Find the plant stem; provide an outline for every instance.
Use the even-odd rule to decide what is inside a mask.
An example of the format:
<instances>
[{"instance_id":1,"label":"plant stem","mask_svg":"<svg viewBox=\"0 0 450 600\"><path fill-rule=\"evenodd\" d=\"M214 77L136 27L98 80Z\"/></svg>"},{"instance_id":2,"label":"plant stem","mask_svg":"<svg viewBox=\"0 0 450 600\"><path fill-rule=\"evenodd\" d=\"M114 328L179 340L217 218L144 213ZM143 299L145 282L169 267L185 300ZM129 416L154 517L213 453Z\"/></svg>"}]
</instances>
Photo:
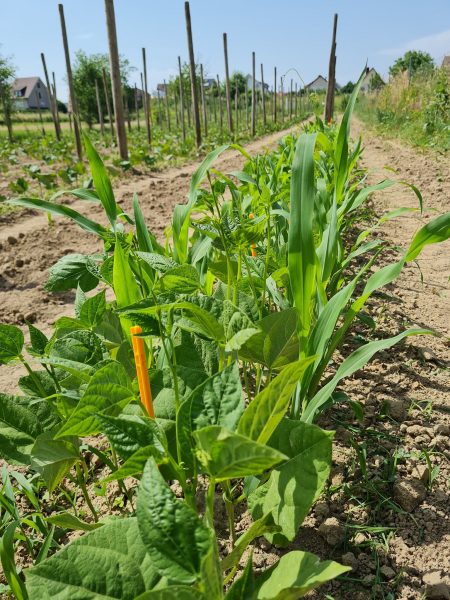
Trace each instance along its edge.
<instances>
[{"instance_id":1,"label":"plant stem","mask_svg":"<svg viewBox=\"0 0 450 600\"><path fill-rule=\"evenodd\" d=\"M214 529L214 512L215 490L215 483L214 479L211 479L207 490L206 499L205 521L208 526L212 529Z\"/></svg>"},{"instance_id":2,"label":"plant stem","mask_svg":"<svg viewBox=\"0 0 450 600\"><path fill-rule=\"evenodd\" d=\"M222 485L224 492L224 501L228 519L230 538L231 543L233 548L236 539L235 524L234 504L233 502L230 485L229 481L225 481Z\"/></svg>"},{"instance_id":3,"label":"plant stem","mask_svg":"<svg viewBox=\"0 0 450 600\"><path fill-rule=\"evenodd\" d=\"M77 477L77 482L80 487L82 491L83 496L92 514L94 521L98 523L98 515L89 497L85 482L84 475L81 470L78 462L75 464ZM87 468L85 464L83 465Z\"/></svg>"}]
</instances>

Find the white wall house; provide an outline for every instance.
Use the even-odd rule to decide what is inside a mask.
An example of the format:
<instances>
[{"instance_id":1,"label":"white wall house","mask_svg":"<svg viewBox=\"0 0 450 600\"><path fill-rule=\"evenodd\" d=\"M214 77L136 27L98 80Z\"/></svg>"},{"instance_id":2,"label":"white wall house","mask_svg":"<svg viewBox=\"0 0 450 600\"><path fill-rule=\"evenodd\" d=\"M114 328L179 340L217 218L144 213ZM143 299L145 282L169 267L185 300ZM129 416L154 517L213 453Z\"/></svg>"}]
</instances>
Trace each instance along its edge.
<instances>
[{"instance_id":1,"label":"white wall house","mask_svg":"<svg viewBox=\"0 0 450 600\"><path fill-rule=\"evenodd\" d=\"M248 74L246 77L247 85L249 90L251 90L252 89L253 79L252 75ZM258 90L262 90L262 82L259 81L255 79L255 89ZM269 84L265 83L264 82L264 88L265 92L269 92Z\"/></svg>"},{"instance_id":2,"label":"white wall house","mask_svg":"<svg viewBox=\"0 0 450 600\"><path fill-rule=\"evenodd\" d=\"M321 74L317 77L311 82L309 84L305 85L305 89L309 92L327 91L328 84L327 79L325 79Z\"/></svg>"},{"instance_id":3,"label":"white wall house","mask_svg":"<svg viewBox=\"0 0 450 600\"><path fill-rule=\"evenodd\" d=\"M12 94L15 106L17 110L36 109L40 106L41 109L49 109L50 105L48 92L46 87L39 77L25 77L21 78L16 78L12 86Z\"/></svg>"},{"instance_id":4,"label":"white wall house","mask_svg":"<svg viewBox=\"0 0 450 600\"><path fill-rule=\"evenodd\" d=\"M376 77L380 77L381 80L381 78L378 73L374 68L366 68L366 73L363 79L361 86L361 91L366 92L371 90L371 83L373 78Z\"/></svg>"}]
</instances>

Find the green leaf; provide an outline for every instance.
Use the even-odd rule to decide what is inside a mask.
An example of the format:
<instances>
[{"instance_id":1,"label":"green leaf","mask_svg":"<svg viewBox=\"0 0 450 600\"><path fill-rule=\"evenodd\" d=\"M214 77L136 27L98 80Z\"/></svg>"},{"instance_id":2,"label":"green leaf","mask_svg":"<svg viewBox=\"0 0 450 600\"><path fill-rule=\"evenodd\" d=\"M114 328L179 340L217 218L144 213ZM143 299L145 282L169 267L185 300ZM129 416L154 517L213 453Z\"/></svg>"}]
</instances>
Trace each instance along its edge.
<instances>
[{"instance_id":1,"label":"green leaf","mask_svg":"<svg viewBox=\"0 0 450 600\"><path fill-rule=\"evenodd\" d=\"M252 554L250 554L243 572L239 577L235 579L233 583L230 587L225 597L226 600L253 600L255 596L255 581L252 568Z\"/></svg>"},{"instance_id":2,"label":"green leaf","mask_svg":"<svg viewBox=\"0 0 450 600\"><path fill-rule=\"evenodd\" d=\"M286 456L276 450L253 441L241 435L235 434L219 426L210 426L193 432L197 447L197 456L199 461L203 466L208 474L216 481L221 481L258 474L285 460Z\"/></svg>"},{"instance_id":3,"label":"green leaf","mask_svg":"<svg viewBox=\"0 0 450 600\"><path fill-rule=\"evenodd\" d=\"M271 368L279 368L294 361L298 358L299 351L298 340L296 333L298 320L297 316L297 312L295 308L290 308L279 312L275 312L265 317L255 324L259 327L260 332L254 336L241 348L240 356L249 360L261 363Z\"/></svg>"},{"instance_id":4,"label":"green leaf","mask_svg":"<svg viewBox=\"0 0 450 600\"><path fill-rule=\"evenodd\" d=\"M84 292L94 289L98 283L98 278L93 275L88 267L95 264L90 256L86 256L78 253L72 253L64 256L55 264L49 270L49 278L45 286L46 290L54 292L65 291L71 289L75 289L79 286Z\"/></svg>"},{"instance_id":5,"label":"green leaf","mask_svg":"<svg viewBox=\"0 0 450 600\"><path fill-rule=\"evenodd\" d=\"M28 600L28 596L26 588L16 569L14 551L14 537L15 531L19 523L15 521L8 525L0 538L0 559L3 569L4 575L16 600Z\"/></svg>"},{"instance_id":6,"label":"green leaf","mask_svg":"<svg viewBox=\"0 0 450 600\"><path fill-rule=\"evenodd\" d=\"M429 222L416 233L411 243L406 255L406 261L410 261L415 259L426 245L442 242L450 238L450 211Z\"/></svg>"},{"instance_id":7,"label":"green leaf","mask_svg":"<svg viewBox=\"0 0 450 600\"><path fill-rule=\"evenodd\" d=\"M175 583L194 583L200 579L202 561L215 542L211 531L204 525L195 512L183 501L178 500L168 486L160 473L154 460L150 459L145 468L138 493L137 514L139 530L152 563L159 573L166 576Z\"/></svg>"},{"instance_id":8,"label":"green leaf","mask_svg":"<svg viewBox=\"0 0 450 600\"><path fill-rule=\"evenodd\" d=\"M87 135L83 133L83 138L87 156L94 184L95 189L102 204L106 214L114 229L117 219L117 206L115 200L114 195L109 177L102 160L90 141Z\"/></svg>"},{"instance_id":9,"label":"green leaf","mask_svg":"<svg viewBox=\"0 0 450 600\"><path fill-rule=\"evenodd\" d=\"M12 325L0 324L0 364L6 364L11 361L17 359L21 354L24 343L24 337L22 331L18 328Z\"/></svg>"},{"instance_id":10,"label":"green leaf","mask_svg":"<svg viewBox=\"0 0 450 600\"><path fill-rule=\"evenodd\" d=\"M52 493L76 461L80 459L77 438L54 439L52 432L43 432L37 439L31 450L31 468L40 474L45 482L50 493Z\"/></svg>"},{"instance_id":11,"label":"green leaf","mask_svg":"<svg viewBox=\"0 0 450 600\"><path fill-rule=\"evenodd\" d=\"M27 324L29 331L31 346L31 350L36 354L40 356L44 355L48 340L44 333L37 328L33 325L27 321Z\"/></svg>"},{"instance_id":12,"label":"green leaf","mask_svg":"<svg viewBox=\"0 0 450 600\"><path fill-rule=\"evenodd\" d=\"M100 432L100 424L96 414L114 415L118 413L135 397L125 370L121 363L112 362L107 364L95 372L77 406L59 432L56 437L71 435L85 436Z\"/></svg>"},{"instance_id":13,"label":"green leaf","mask_svg":"<svg viewBox=\"0 0 450 600\"><path fill-rule=\"evenodd\" d=\"M332 561L321 561L318 557L310 553L301 551L292 551L282 557L277 563L256 580L257 593L255 597L259 600L296 600L306 595L309 591L352 569Z\"/></svg>"},{"instance_id":14,"label":"green leaf","mask_svg":"<svg viewBox=\"0 0 450 600\"><path fill-rule=\"evenodd\" d=\"M180 585L174 585L169 587L156 590L148 591L138 597L134 600L207 600L204 595L199 592L199 591L188 586Z\"/></svg>"},{"instance_id":15,"label":"green leaf","mask_svg":"<svg viewBox=\"0 0 450 600\"><path fill-rule=\"evenodd\" d=\"M268 481L256 489L248 498L248 505L254 519L260 519L270 512L273 522L281 528L281 532L273 536L275 543L283 545L294 539L301 524L323 489L330 472L332 440L333 432L327 432L315 426L284 418L268 443L291 459L273 470Z\"/></svg>"},{"instance_id":16,"label":"green leaf","mask_svg":"<svg viewBox=\"0 0 450 600\"><path fill-rule=\"evenodd\" d=\"M230 353L234 351L239 351L243 345L244 345L254 336L258 334L260 330L253 327L249 327L241 330L234 334L228 341L225 347L225 351Z\"/></svg>"},{"instance_id":17,"label":"green leaf","mask_svg":"<svg viewBox=\"0 0 450 600\"><path fill-rule=\"evenodd\" d=\"M116 239L114 251L113 276L113 286L118 309L122 308L139 301L141 296L138 286L124 250L122 248L118 239ZM130 338L130 327L134 324L127 317L120 315L121 324L126 337Z\"/></svg>"},{"instance_id":18,"label":"green leaf","mask_svg":"<svg viewBox=\"0 0 450 600\"><path fill-rule=\"evenodd\" d=\"M27 571L26 580L30 600L50 600L56 598L60 600L134 600L138 596L156 585L160 579L153 566L140 535L136 518L126 518L115 520L90 533L76 539L50 558L33 567Z\"/></svg>"},{"instance_id":19,"label":"green leaf","mask_svg":"<svg viewBox=\"0 0 450 600\"><path fill-rule=\"evenodd\" d=\"M297 310L298 320L298 332L300 344L300 352L304 351L311 325L312 308L315 291L316 269L317 258L315 250L313 225L316 190L314 172L314 151L316 140L316 134L302 134L298 140L292 165L291 192L291 221L288 242L288 262L290 282L295 306Z\"/></svg>"},{"instance_id":20,"label":"green leaf","mask_svg":"<svg viewBox=\"0 0 450 600\"><path fill-rule=\"evenodd\" d=\"M140 448L130 456L118 470L113 472L102 481L107 482L124 479L128 477L135 477L140 476L143 472L146 464L150 458L154 458L157 464L167 464L167 457L160 452L157 446L153 445L147 445Z\"/></svg>"},{"instance_id":21,"label":"green leaf","mask_svg":"<svg viewBox=\"0 0 450 600\"><path fill-rule=\"evenodd\" d=\"M9 395L0 393L0 456L12 464L30 464L30 451L37 437L46 430L58 424L58 417L52 412L50 407L44 402L33 403L30 398Z\"/></svg>"},{"instance_id":22,"label":"green leaf","mask_svg":"<svg viewBox=\"0 0 450 600\"><path fill-rule=\"evenodd\" d=\"M119 456L125 460L129 458L140 449L149 445L153 445L162 455L164 452L164 434L160 429L156 421L148 418L135 415L122 415L115 417L100 414L96 416L101 425L102 432L107 436L112 446Z\"/></svg>"},{"instance_id":23,"label":"green leaf","mask_svg":"<svg viewBox=\"0 0 450 600\"><path fill-rule=\"evenodd\" d=\"M79 518L72 514L66 511L54 514L44 520L60 528L75 531L82 531L89 532L99 528L103 526L103 523L88 523L79 519Z\"/></svg>"},{"instance_id":24,"label":"green leaf","mask_svg":"<svg viewBox=\"0 0 450 600\"><path fill-rule=\"evenodd\" d=\"M67 206L54 203L34 198L25 198L15 198L5 201L9 204L16 206L21 206L27 208L42 210L48 213L68 217L80 226L84 230L97 235L103 237L107 234L107 230L99 224L85 217L76 211Z\"/></svg>"},{"instance_id":25,"label":"green leaf","mask_svg":"<svg viewBox=\"0 0 450 600\"><path fill-rule=\"evenodd\" d=\"M105 348L99 337L92 332L87 330L75 330L61 337L54 342L49 353L50 360L59 359L63 359L77 363L93 366L103 360Z\"/></svg>"},{"instance_id":26,"label":"green leaf","mask_svg":"<svg viewBox=\"0 0 450 600\"><path fill-rule=\"evenodd\" d=\"M82 321L91 327L93 327L99 324L106 310L106 303L105 290L102 290L101 292L85 300L81 307L79 317L81 321Z\"/></svg>"},{"instance_id":27,"label":"green leaf","mask_svg":"<svg viewBox=\"0 0 450 600\"><path fill-rule=\"evenodd\" d=\"M409 335L432 334L432 331L424 329L410 329L390 338L370 342L362 346L355 351L342 362L333 378L315 394L315 395L308 403L301 416L301 420L306 422L311 423L320 409L328 400L340 381L344 378L348 377L361 368L371 359L374 354L380 351L391 347Z\"/></svg>"},{"instance_id":28,"label":"green leaf","mask_svg":"<svg viewBox=\"0 0 450 600\"><path fill-rule=\"evenodd\" d=\"M185 264L183 265L177 265L167 270L158 281L155 286L154 291L156 294L174 291L178 294L189 294L197 291L200 287L200 279L197 270L191 265Z\"/></svg>"},{"instance_id":29,"label":"green leaf","mask_svg":"<svg viewBox=\"0 0 450 600\"><path fill-rule=\"evenodd\" d=\"M239 422L238 433L262 444L267 442L284 416L288 408L292 396L304 370L314 361L315 357L311 357L307 359L299 361L285 367L278 376L269 383L248 405Z\"/></svg>"},{"instance_id":30,"label":"green leaf","mask_svg":"<svg viewBox=\"0 0 450 600\"><path fill-rule=\"evenodd\" d=\"M198 189L215 159L222 153L229 148L228 144L216 148L208 154L192 176L187 204L183 205L178 205L174 208L172 225L173 229L174 250L175 256L180 264L186 262L188 251L189 218L197 200Z\"/></svg>"}]
</instances>

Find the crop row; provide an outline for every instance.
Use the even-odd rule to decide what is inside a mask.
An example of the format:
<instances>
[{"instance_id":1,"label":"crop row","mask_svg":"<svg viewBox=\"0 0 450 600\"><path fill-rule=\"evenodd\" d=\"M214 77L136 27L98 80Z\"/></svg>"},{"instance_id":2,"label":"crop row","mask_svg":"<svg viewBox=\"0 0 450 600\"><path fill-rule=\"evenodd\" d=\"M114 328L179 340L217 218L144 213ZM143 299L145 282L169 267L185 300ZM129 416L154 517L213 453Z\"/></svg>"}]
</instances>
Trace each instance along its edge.
<instances>
[{"instance_id":1,"label":"crop row","mask_svg":"<svg viewBox=\"0 0 450 600\"><path fill-rule=\"evenodd\" d=\"M51 268L48 290L76 289L75 316L57 319L50 339L30 323L30 344L25 355L23 332L9 324L0 326L0 362L21 361L28 373L18 381L25 396L0 395L0 455L12 465L26 465L43 480L50 494L63 488L68 477L77 485L92 513L89 522L67 511L44 516L40 499L21 474L14 474L33 508L26 520L20 517L9 476L5 476L1 504L1 560L10 589L18 599L68 598L179 599L298 599L317 586L346 572L349 568L298 550L284 550L278 562L256 576L249 547L262 535L275 547L286 548L295 538L306 515L324 489L330 470L333 433L314 424L333 404L352 402L339 388L340 382L362 368L375 354L412 335L433 333L425 329L408 329L395 336L367 342L343 357L339 352L357 322L371 325L366 303L373 294L397 278L405 264L416 259L426 245L450 238L450 213L435 218L419 230L396 260L385 265L388 243L371 235L379 223L407 211L401 207L377 221L365 219L369 194L394 185L389 179L369 187L358 164L362 143L350 147L350 120L358 91L356 87L339 126L325 126L319 119L298 136L286 136L275 152L251 158L238 144L218 147L208 155L192 177L187 203L176 206L164 245L146 227L137 196L129 215L116 203L107 171L87 136L84 141L95 188L67 192L84 200L101 202L108 225L96 222L64 205L33 198L16 198L9 203L68 217L103 241L103 252L93 255L68 254ZM101 519L87 491L93 477L86 458L94 453L110 472L96 483L97 488L117 481L128 510L121 518ZM215 159L232 147L247 158L243 170L225 174L213 168ZM16 542L25 543L34 565L22 575L13 563ZM252 524L238 537L235 530L237 512L249 511ZM144 344L146 364L142 370L132 356L137 337ZM65 546L60 539L67 528L89 532ZM38 529L42 540L36 548L28 537L29 527ZM219 505L224 507L227 534L217 514ZM411 185L418 198L418 211L422 208L421 194ZM150 397L143 389L149 373Z\"/></svg>"}]
</instances>

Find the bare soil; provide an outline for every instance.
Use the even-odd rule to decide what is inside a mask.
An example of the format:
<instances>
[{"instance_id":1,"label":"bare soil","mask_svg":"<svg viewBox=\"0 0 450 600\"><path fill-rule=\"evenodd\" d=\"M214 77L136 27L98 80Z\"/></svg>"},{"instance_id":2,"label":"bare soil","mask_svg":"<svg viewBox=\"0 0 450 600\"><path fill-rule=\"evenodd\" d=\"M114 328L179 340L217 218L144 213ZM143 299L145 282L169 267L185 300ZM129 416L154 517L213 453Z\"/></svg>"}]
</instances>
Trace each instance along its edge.
<instances>
[{"instance_id":1,"label":"bare soil","mask_svg":"<svg viewBox=\"0 0 450 600\"><path fill-rule=\"evenodd\" d=\"M448 242L427 247L416 264L406 267L398 280L370 302L376 324L375 335L382 337L393 335L411 325L432 328L438 335L407 338L404 343L376 356L367 367L346 382L341 389L364 408L363 422L359 423L350 409L335 408L322 419L321 426L336 429L332 475L327 492L306 520L293 547L314 551L324 559L334 558L353 567L346 582L337 581L311 594L312 598L418 600L422 598L450 598L450 520L449 515L450 435L450 246ZM101 250L99 241L65 220L57 219L50 225L45 216L25 212L9 215L6 223L0 224L0 321L22 325L27 318L46 331L57 317L73 313L73 293L50 294L44 291L48 268L62 256L70 252L92 253ZM450 210L450 170L448 158L432 153L423 153L392 140L381 138L364 129L363 165L370 169L370 184L388 177L413 183L422 191L425 212L409 213L383 225L377 234L393 243L389 258L396 259L395 245L404 249L420 226L438 214ZM138 194L148 225L160 238L169 222L174 205L185 200L191 176L197 165L191 165L137 178L116 185L117 200L128 210L133 192ZM417 207L417 198L409 189L399 185L372 196L372 208L378 216L400 207ZM262 539L254 545L254 563L258 570L273 563L281 553ZM20 368L0 367L0 390L13 392ZM238 168L243 162L241 155L229 152L217 160L216 167L225 172ZM246 147L252 154L273 147L286 131L260 139ZM98 206L74 201L71 206L103 222L102 210ZM352 129L355 137L362 132L362 124L356 120ZM245 512L237 528L245 529L249 517ZM386 166L394 168L396 173L384 170ZM362 325L359 335L368 333Z\"/></svg>"}]
</instances>

